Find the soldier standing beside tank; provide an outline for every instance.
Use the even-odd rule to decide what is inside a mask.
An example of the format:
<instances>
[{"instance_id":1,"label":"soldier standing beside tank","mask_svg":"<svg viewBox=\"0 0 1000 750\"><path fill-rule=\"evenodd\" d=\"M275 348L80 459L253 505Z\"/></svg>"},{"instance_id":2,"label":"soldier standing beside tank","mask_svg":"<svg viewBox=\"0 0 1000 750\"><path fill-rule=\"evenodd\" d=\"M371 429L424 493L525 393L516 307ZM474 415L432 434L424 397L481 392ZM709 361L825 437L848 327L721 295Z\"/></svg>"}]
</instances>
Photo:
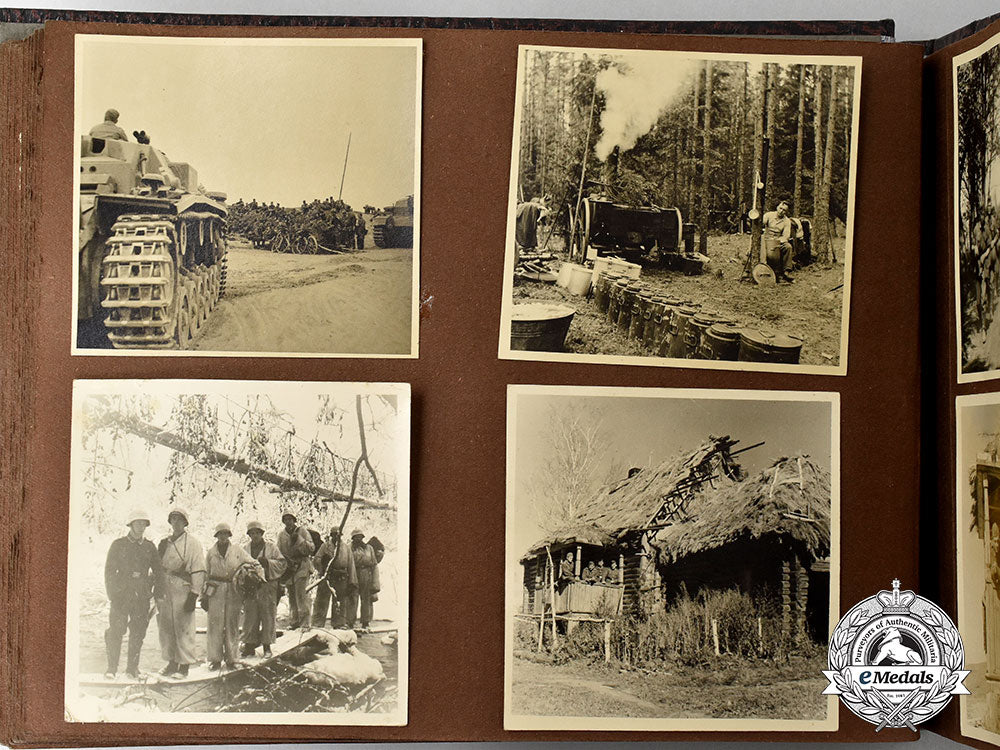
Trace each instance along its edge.
<instances>
[{"instance_id":1,"label":"soldier standing beside tank","mask_svg":"<svg viewBox=\"0 0 1000 750\"><path fill-rule=\"evenodd\" d=\"M195 655L195 610L198 598L204 586L205 572L205 557L201 544L187 532L188 518L186 511L175 507L167 516L173 532L160 542L158 548L162 573L156 596L158 616L158 627L163 658L167 660L167 664L161 671L162 675L187 677L189 665L197 662Z\"/></svg>"},{"instance_id":2,"label":"soldier standing beside tank","mask_svg":"<svg viewBox=\"0 0 1000 750\"><path fill-rule=\"evenodd\" d=\"M310 620L310 599L308 591L308 582L311 572L311 557L314 552L313 541L307 529L298 526L296 516L289 511L281 515L284 528L278 535L278 546L287 563L287 569L284 578L288 593L290 612L290 629L307 628Z\"/></svg>"},{"instance_id":3,"label":"soldier standing beside tank","mask_svg":"<svg viewBox=\"0 0 1000 750\"><path fill-rule=\"evenodd\" d=\"M365 238L367 231L365 221L362 215L355 214L355 230L356 250L363 250L365 245Z\"/></svg>"},{"instance_id":4,"label":"soldier standing beside tank","mask_svg":"<svg viewBox=\"0 0 1000 750\"><path fill-rule=\"evenodd\" d=\"M352 629L359 614L358 610L360 605L360 625L362 630L368 630L373 616L373 604L380 589L378 565L382 557L372 545L364 541L365 534L361 529L355 529L352 533L351 549L357 576L357 588L352 594L348 603L347 626Z\"/></svg>"},{"instance_id":5,"label":"soldier standing beside tank","mask_svg":"<svg viewBox=\"0 0 1000 750\"><path fill-rule=\"evenodd\" d=\"M127 629L129 636L126 673L132 679L139 679L139 657L150 617L154 582L159 574L159 556L152 542L144 538L145 529L150 525L149 515L140 510L133 510L127 517L128 533L112 542L109 548L105 568L105 586L110 603L109 626L105 633L108 668L105 676L113 680L118 669L123 638Z\"/></svg>"},{"instance_id":6,"label":"soldier standing beside tank","mask_svg":"<svg viewBox=\"0 0 1000 750\"><path fill-rule=\"evenodd\" d=\"M284 574L286 567L286 560L276 545L264 539L264 527L259 521L248 522L247 534L251 539L244 547L249 556L260 564L263 572L263 582L257 590L255 596L248 598L244 604L243 641L241 655L245 657L253 655L258 646L263 646L263 653L265 657L271 656L270 645L275 641L278 579Z\"/></svg>"},{"instance_id":7,"label":"soldier standing beside tank","mask_svg":"<svg viewBox=\"0 0 1000 750\"><path fill-rule=\"evenodd\" d=\"M215 529L216 543L209 548L205 559L207 578L203 595L203 606L208 614L207 641L207 653L210 670L220 670L223 660L228 668L235 668L242 604L242 598L233 577L242 565L252 565L258 576L263 577L263 568L241 547L231 543L232 531L228 523L219 523Z\"/></svg>"}]
</instances>

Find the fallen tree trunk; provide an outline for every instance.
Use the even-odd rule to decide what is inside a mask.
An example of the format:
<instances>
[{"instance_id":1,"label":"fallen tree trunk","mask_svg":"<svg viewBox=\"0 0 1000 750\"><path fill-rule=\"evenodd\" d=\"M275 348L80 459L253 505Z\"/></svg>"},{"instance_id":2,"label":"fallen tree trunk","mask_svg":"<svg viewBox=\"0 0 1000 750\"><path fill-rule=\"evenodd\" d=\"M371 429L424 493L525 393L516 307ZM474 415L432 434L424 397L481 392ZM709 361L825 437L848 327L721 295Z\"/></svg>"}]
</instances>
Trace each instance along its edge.
<instances>
[{"instance_id":1,"label":"fallen tree trunk","mask_svg":"<svg viewBox=\"0 0 1000 750\"><path fill-rule=\"evenodd\" d=\"M200 463L207 466L217 466L244 475L253 475L260 480L276 487L282 491L297 491L315 495L328 501L349 502L350 496L332 489L311 485L269 469L251 465L246 460L232 456L224 451L192 444L176 433L158 427L133 416L125 415L109 407L103 418L107 424L115 424L130 433L148 441L191 456ZM377 502L365 498L355 497L353 501L371 509L393 510L396 506Z\"/></svg>"}]
</instances>

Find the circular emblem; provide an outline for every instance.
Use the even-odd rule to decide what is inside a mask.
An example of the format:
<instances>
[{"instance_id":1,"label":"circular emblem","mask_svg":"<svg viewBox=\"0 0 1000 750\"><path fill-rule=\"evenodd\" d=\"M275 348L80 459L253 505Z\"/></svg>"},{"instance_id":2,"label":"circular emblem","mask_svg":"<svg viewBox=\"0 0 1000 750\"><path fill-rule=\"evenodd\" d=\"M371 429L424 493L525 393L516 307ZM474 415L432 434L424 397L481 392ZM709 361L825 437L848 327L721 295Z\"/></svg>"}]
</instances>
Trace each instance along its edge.
<instances>
[{"instance_id":1,"label":"circular emblem","mask_svg":"<svg viewBox=\"0 0 1000 750\"><path fill-rule=\"evenodd\" d=\"M944 611L934 603L909 591L900 591L899 579L892 581L893 591L884 590L860 602L847 612L834 629L829 648L829 670L823 672L830 682L823 694L839 694L843 702L853 713L876 726L876 730L907 727L916 732L916 725L926 721L942 711L954 694L969 694L962 682L969 672L964 669L964 650L958 630Z\"/></svg>"}]
</instances>

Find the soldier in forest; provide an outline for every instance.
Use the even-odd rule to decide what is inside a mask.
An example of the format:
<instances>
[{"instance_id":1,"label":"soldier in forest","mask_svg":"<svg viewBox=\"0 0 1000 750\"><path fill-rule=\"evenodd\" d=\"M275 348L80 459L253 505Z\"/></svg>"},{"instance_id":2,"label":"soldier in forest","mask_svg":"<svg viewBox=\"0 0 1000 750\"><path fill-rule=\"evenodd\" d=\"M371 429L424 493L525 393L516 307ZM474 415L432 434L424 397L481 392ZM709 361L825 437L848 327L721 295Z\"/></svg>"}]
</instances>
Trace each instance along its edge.
<instances>
[{"instance_id":1,"label":"soldier in forest","mask_svg":"<svg viewBox=\"0 0 1000 750\"><path fill-rule=\"evenodd\" d=\"M548 196L534 197L529 201L521 203L517 206L515 222L515 266L518 261L521 251L531 251L536 249L538 245L538 224L546 222L549 211L547 203Z\"/></svg>"},{"instance_id":2,"label":"soldier in forest","mask_svg":"<svg viewBox=\"0 0 1000 750\"><path fill-rule=\"evenodd\" d=\"M791 283L793 280L788 273L792 264L792 246L791 242L792 222L788 215L789 207L787 201L780 201L774 211L766 212L762 218L763 240L763 248L766 254L767 263L772 269L779 282Z\"/></svg>"},{"instance_id":3,"label":"soldier in forest","mask_svg":"<svg viewBox=\"0 0 1000 750\"><path fill-rule=\"evenodd\" d=\"M310 598L308 590L308 581L311 574L311 557L315 550L311 535L307 529L298 525L295 513L286 512L281 516L284 527L279 534L277 542L279 549L286 559L287 567L283 581L288 593L290 613L289 629L307 628L310 618Z\"/></svg>"},{"instance_id":4,"label":"soldier in forest","mask_svg":"<svg viewBox=\"0 0 1000 750\"><path fill-rule=\"evenodd\" d=\"M151 601L154 583L159 575L160 560L155 545L143 536L150 523L148 514L140 510L132 510L125 521L129 531L125 536L115 539L109 547L105 568L105 586L110 603L109 628L104 632L108 663L106 677L113 680L118 669L123 638L127 630L129 635L126 674L133 679L139 679L139 662L141 650L151 614Z\"/></svg>"},{"instance_id":5,"label":"soldier in forest","mask_svg":"<svg viewBox=\"0 0 1000 750\"><path fill-rule=\"evenodd\" d=\"M243 546L248 555L260 565L262 570L261 583L252 596L248 597L244 603L244 616L242 633L243 641L241 656L246 657L254 654L258 646L263 646L263 656L271 657L271 644L275 641L278 581L287 569L285 557L274 543L264 538L264 527L258 520L248 522L247 533L250 540Z\"/></svg>"},{"instance_id":6,"label":"soldier in forest","mask_svg":"<svg viewBox=\"0 0 1000 750\"><path fill-rule=\"evenodd\" d=\"M114 108L106 110L104 121L92 127L88 134L92 137L106 139L128 141L128 137L125 131L117 125L120 113Z\"/></svg>"},{"instance_id":7,"label":"soldier in forest","mask_svg":"<svg viewBox=\"0 0 1000 750\"><path fill-rule=\"evenodd\" d=\"M358 580L353 550L350 545L342 542L339 528L333 528L330 532L329 538L322 543L313 560L315 570L321 577L315 593L312 620L312 627L325 627L328 616L331 628L338 629L344 628L347 623L346 610L358 585Z\"/></svg>"},{"instance_id":8,"label":"soldier in forest","mask_svg":"<svg viewBox=\"0 0 1000 750\"><path fill-rule=\"evenodd\" d=\"M383 555L378 551L381 546L376 547L364 541L365 533L358 528L352 532L351 550L353 555L357 578L357 587L348 601L347 626L353 629L356 618L360 615L360 626L363 631L368 629L373 618L373 605L380 590L380 581L378 565Z\"/></svg>"},{"instance_id":9,"label":"soldier in forest","mask_svg":"<svg viewBox=\"0 0 1000 750\"><path fill-rule=\"evenodd\" d=\"M162 574L157 585L156 596L159 635L163 658L168 662L160 673L166 676L186 677L191 664L197 663L195 652L195 609L205 581L205 557L201 544L187 532L188 522L187 512L180 508L173 508L167 516L173 533L159 542L158 549Z\"/></svg>"},{"instance_id":10,"label":"soldier in forest","mask_svg":"<svg viewBox=\"0 0 1000 750\"><path fill-rule=\"evenodd\" d=\"M263 569L259 562L255 561L245 549L231 543L232 531L228 523L217 524L214 534L217 542L210 547L205 557L207 579L202 596L202 604L208 615L207 638L207 653L210 670L220 670L223 661L229 669L236 667L237 646L239 642L239 628L242 605L242 598L234 579L241 566L250 565L259 577L263 575Z\"/></svg>"}]
</instances>

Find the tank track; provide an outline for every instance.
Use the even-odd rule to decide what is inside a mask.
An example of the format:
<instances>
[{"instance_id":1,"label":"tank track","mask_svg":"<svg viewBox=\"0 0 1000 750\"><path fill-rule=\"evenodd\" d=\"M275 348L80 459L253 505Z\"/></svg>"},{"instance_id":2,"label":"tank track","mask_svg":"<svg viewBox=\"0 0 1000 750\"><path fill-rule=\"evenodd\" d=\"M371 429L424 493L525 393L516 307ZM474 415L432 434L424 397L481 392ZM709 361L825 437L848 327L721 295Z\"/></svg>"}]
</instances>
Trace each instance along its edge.
<instances>
[{"instance_id":1,"label":"tank track","mask_svg":"<svg viewBox=\"0 0 1000 750\"><path fill-rule=\"evenodd\" d=\"M372 237L377 248L384 248L388 247L384 224L374 224L372 228Z\"/></svg>"},{"instance_id":2,"label":"tank track","mask_svg":"<svg viewBox=\"0 0 1000 750\"><path fill-rule=\"evenodd\" d=\"M102 306L107 312L105 323L109 340L116 349L185 349L196 336L220 298L225 280L225 255L221 263L208 267L200 265L193 269L178 268L172 251L176 241L175 217L161 215L130 214L119 216L107 241L101 272Z\"/></svg>"}]
</instances>

